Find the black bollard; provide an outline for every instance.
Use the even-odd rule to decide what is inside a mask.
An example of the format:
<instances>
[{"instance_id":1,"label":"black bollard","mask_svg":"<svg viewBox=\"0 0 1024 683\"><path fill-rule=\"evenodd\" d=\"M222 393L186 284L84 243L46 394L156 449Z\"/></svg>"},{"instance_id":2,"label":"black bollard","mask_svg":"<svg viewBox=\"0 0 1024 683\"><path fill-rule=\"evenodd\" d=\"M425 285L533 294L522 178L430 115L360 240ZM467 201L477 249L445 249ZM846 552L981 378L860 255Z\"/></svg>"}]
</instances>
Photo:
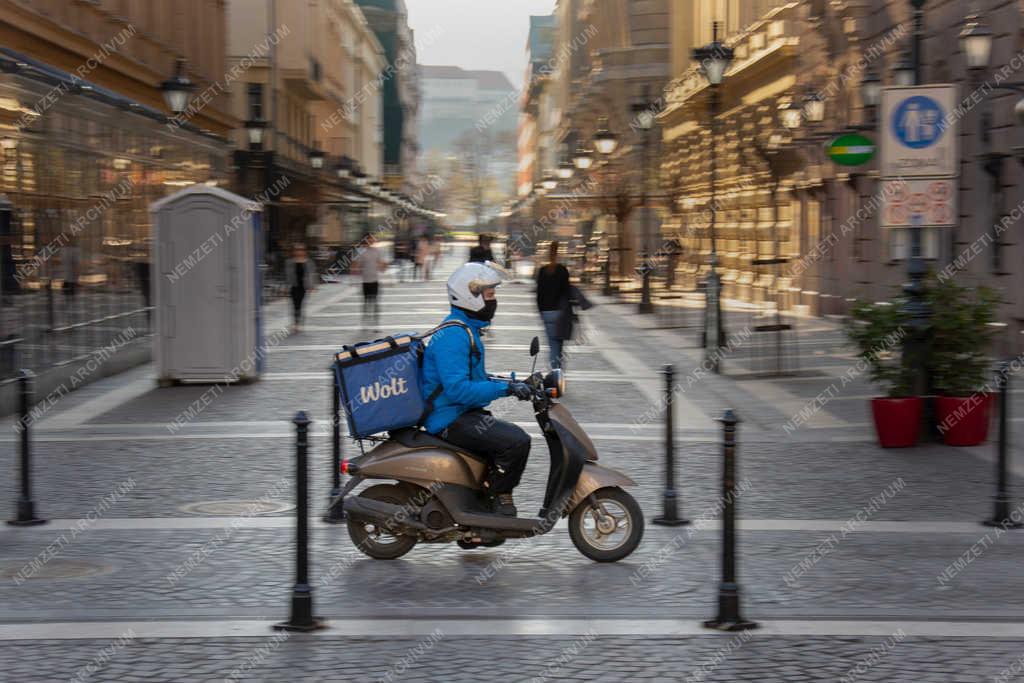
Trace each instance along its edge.
<instances>
[{"instance_id":1,"label":"black bollard","mask_svg":"<svg viewBox=\"0 0 1024 683\"><path fill-rule=\"evenodd\" d=\"M309 419L304 411L299 411L293 420L296 427L296 579L291 600L291 615L289 621L276 624L272 627L277 630L296 631L312 631L326 627L320 619L313 617L313 609L312 588L309 584L308 575L308 503L307 486L308 464L307 460Z\"/></svg>"},{"instance_id":2,"label":"black bollard","mask_svg":"<svg viewBox=\"0 0 1024 683\"><path fill-rule=\"evenodd\" d=\"M17 503L16 519L7 521L8 524L16 526L29 526L43 524L46 520L35 517L34 502L31 495L30 421L30 411L32 404L32 380L34 376L30 370L22 369L19 376L20 412L18 424L20 428L20 493Z\"/></svg>"},{"instance_id":3,"label":"black bollard","mask_svg":"<svg viewBox=\"0 0 1024 683\"><path fill-rule=\"evenodd\" d=\"M666 483L663 498L663 515L652 519L653 524L665 526L680 526L689 524L689 520L679 517L678 495L675 486L674 459L674 407L673 403L674 391L674 366L670 364L665 366L664 372L666 380L666 412L665 425L666 429L665 442L665 471Z\"/></svg>"},{"instance_id":4,"label":"black bollard","mask_svg":"<svg viewBox=\"0 0 1024 683\"><path fill-rule=\"evenodd\" d=\"M1004 361L1000 364L997 374L999 385L999 427L997 469L997 490L994 500L994 516L982 523L987 526L998 527L1006 529L1018 529L1024 526L1021 521L1011 519L1009 484L1008 442L1009 436L1008 428L1009 374L1010 366L1009 362Z\"/></svg>"},{"instance_id":5,"label":"black bollard","mask_svg":"<svg viewBox=\"0 0 1024 683\"><path fill-rule=\"evenodd\" d=\"M332 396L332 406L331 410L332 420L332 488L329 494L329 507L322 520L327 523L342 523L345 519L344 511L340 505L332 505L341 494L341 453L342 449L341 440L341 413L340 394L334 365L332 365L330 389Z\"/></svg>"},{"instance_id":6,"label":"black bollard","mask_svg":"<svg viewBox=\"0 0 1024 683\"><path fill-rule=\"evenodd\" d=\"M704 627L724 631L742 631L759 627L756 623L744 619L740 616L739 603L739 587L736 581L735 530L735 449L736 445L735 436L738 418L731 409L725 411L721 420L724 429L723 454L723 475L722 498L723 503L722 524L722 579L719 586L718 615L715 619L704 622Z\"/></svg>"}]
</instances>

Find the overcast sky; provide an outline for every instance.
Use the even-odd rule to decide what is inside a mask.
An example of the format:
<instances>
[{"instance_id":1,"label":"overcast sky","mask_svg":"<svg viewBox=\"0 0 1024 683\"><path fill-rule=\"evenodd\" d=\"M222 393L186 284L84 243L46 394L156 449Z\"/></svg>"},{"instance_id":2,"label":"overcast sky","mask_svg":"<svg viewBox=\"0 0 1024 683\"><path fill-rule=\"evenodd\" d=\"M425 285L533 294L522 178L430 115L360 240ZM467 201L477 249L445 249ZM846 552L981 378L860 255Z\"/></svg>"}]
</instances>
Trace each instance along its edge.
<instances>
[{"instance_id":1,"label":"overcast sky","mask_svg":"<svg viewBox=\"0 0 1024 683\"><path fill-rule=\"evenodd\" d=\"M434 65L451 65L469 69L499 70L505 73L516 87L521 87L526 68L525 59L526 42L529 30L529 15L552 14L556 0L406 0L410 25L416 33L418 63Z\"/></svg>"}]
</instances>

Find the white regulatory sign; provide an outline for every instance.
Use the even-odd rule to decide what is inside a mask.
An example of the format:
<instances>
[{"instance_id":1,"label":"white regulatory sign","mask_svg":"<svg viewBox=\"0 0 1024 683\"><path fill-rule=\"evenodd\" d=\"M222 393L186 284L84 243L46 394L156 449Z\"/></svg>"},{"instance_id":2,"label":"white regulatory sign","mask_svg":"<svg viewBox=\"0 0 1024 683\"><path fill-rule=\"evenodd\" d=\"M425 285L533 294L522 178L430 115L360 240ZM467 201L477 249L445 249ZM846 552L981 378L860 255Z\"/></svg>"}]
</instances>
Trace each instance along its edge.
<instances>
[{"instance_id":1,"label":"white regulatory sign","mask_svg":"<svg viewBox=\"0 0 1024 683\"><path fill-rule=\"evenodd\" d=\"M957 180L950 178L904 180L882 179L882 191L881 228L900 228L918 225L933 227L949 227L957 225Z\"/></svg>"},{"instance_id":2,"label":"white regulatory sign","mask_svg":"<svg viewBox=\"0 0 1024 683\"><path fill-rule=\"evenodd\" d=\"M958 89L956 85L930 85L906 87L889 87L882 89L881 116L880 173L883 178L952 177L959 175L957 145L959 118L956 113Z\"/></svg>"}]
</instances>

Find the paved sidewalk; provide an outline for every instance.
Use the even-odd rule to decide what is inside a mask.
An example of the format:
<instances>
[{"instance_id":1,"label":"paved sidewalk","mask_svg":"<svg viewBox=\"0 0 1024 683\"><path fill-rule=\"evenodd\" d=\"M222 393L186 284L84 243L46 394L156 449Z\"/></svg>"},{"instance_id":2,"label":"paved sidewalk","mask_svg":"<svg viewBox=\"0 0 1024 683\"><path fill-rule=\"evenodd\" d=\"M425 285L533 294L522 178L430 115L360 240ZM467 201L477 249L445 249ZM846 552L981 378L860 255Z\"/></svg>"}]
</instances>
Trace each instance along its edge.
<instances>
[{"instance_id":1,"label":"paved sidewalk","mask_svg":"<svg viewBox=\"0 0 1024 683\"><path fill-rule=\"evenodd\" d=\"M603 463L636 479L634 493L648 520L661 512L664 446L662 364L675 363L682 392L675 397L678 485L684 514L702 525L675 529L649 526L638 552L617 565L592 564L574 549L563 526L548 535L485 551L424 544L397 562L374 562L355 551L344 527L313 523L311 576L318 611L332 626L318 635L274 639L268 623L286 616L293 578L294 412L303 408L313 415L310 505L320 513L329 487L330 455L327 427L330 354L342 344L381 335L362 328L355 286L323 285L310 299L306 327L270 350L265 377L252 385L224 387L185 424L175 424L211 387L156 388L152 366L103 380L62 398L34 428L34 493L38 509L52 524L26 529L0 527L0 667L11 680L386 680L654 680L835 681L839 680L982 681L998 676L1024 654L1024 603L1019 584L1024 532L998 533L977 523L991 513L992 448L954 449L935 444L895 452L877 448L865 410L873 388L860 376L804 424L788 432L782 426L850 366L849 352L832 323L804 320L809 374L769 381L697 372L701 359L690 332L652 331L626 306L603 302L585 315L588 344L570 347L567 405L593 437ZM716 504L720 492L721 426L714 421L727 406L739 412L739 577L745 614L765 624L746 641L699 628L715 611L720 552ZM489 370L527 372L529 340L542 331L529 284L503 287L495 327L486 340ZM381 330L426 330L445 315L444 282L385 285ZM503 399L494 412L523 426L535 437L531 461L517 499L526 511L540 506L547 474L548 454L528 407ZM0 465L15 472L16 438L10 418L2 423ZM14 504L16 477L0 483L0 498ZM288 324L283 304L270 318L270 330ZM446 260L439 277L459 263L457 256Z\"/></svg>"},{"instance_id":2,"label":"paved sidewalk","mask_svg":"<svg viewBox=\"0 0 1024 683\"><path fill-rule=\"evenodd\" d=\"M245 638L162 640L144 638L107 641L44 641L0 645L0 653L10 680L63 680L82 671L82 680L122 682L249 680L253 681L456 682L506 681L540 683L544 681L616 682L638 680L666 683L709 681L745 681L761 683L816 683L846 680L933 683L975 683L993 680L1024 654L1020 640L877 637L783 637L751 632L739 635L708 635L690 638L593 636L529 638L446 637L442 624L434 634L419 639L347 637L341 638L293 636L285 640Z\"/></svg>"}]
</instances>

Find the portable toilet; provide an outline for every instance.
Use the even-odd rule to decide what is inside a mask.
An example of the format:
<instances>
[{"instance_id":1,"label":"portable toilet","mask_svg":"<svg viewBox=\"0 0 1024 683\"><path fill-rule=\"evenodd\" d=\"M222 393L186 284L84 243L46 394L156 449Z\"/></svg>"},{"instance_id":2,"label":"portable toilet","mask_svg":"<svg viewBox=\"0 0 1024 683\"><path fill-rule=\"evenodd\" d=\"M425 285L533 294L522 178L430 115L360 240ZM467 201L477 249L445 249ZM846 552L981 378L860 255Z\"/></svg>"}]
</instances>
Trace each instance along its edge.
<instances>
[{"instance_id":1,"label":"portable toilet","mask_svg":"<svg viewBox=\"0 0 1024 683\"><path fill-rule=\"evenodd\" d=\"M259 376L263 369L262 290L261 275L262 205L217 187L198 183L150 205L154 228L152 273L155 315L155 337L154 352L160 384L164 386L184 381L214 383L252 380Z\"/></svg>"}]
</instances>

